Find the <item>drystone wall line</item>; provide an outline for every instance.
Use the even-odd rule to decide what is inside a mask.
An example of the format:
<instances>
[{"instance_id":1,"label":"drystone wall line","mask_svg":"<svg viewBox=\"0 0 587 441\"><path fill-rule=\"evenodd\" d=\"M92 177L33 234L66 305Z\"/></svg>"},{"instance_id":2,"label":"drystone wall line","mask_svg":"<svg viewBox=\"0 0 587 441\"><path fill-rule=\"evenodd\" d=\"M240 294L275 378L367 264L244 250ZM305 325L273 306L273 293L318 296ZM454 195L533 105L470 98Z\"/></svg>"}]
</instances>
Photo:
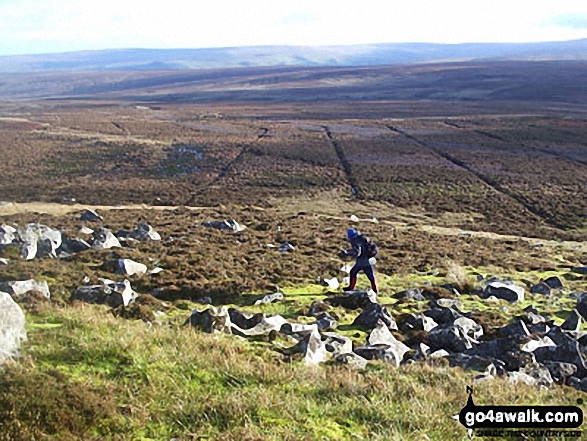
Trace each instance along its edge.
<instances>
[{"instance_id":1,"label":"drystone wall line","mask_svg":"<svg viewBox=\"0 0 587 441\"><path fill-rule=\"evenodd\" d=\"M519 145L525 148L535 151L543 153L556 158L561 159L568 161L572 163L579 164L583 166L587 165L587 161L582 160L571 157L567 155L544 149L536 147L531 146L520 142ZM481 135L502 141L511 145L513 142L506 139L497 135L491 134L493 133L483 131L475 130L475 132ZM582 144L586 146L587 144Z\"/></svg>"},{"instance_id":2,"label":"drystone wall line","mask_svg":"<svg viewBox=\"0 0 587 441\"><path fill-rule=\"evenodd\" d=\"M497 192L516 202L524 207L530 212L541 218L545 222L549 225L558 229L564 229L562 226L548 218L547 213L535 207L518 194L504 187L494 180L487 176L475 170L459 159L439 149L435 148L407 133L402 130L390 125L386 125L388 129L396 133L400 134L421 146L427 148L437 155L452 163L458 167L473 175Z\"/></svg>"},{"instance_id":3,"label":"drystone wall line","mask_svg":"<svg viewBox=\"0 0 587 441\"><path fill-rule=\"evenodd\" d=\"M347 179L349 185L350 185L352 194L359 199L364 199L364 195L355 178L353 174L351 165L346 156L343 149L340 145L336 140L332 132L328 126L322 126L336 153L339 159L339 161Z\"/></svg>"},{"instance_id":4,"label":"drystone wall line","mask_svg":"<svg viewBox=\"0 0 587 441\"><path fill-rule=\"evenodd\" d=\"M111 124L117 128L120 131L127 135L131 135L130 134L129 130L125 128L122 124L112 121Z\"/></svg>"}]
</instances>

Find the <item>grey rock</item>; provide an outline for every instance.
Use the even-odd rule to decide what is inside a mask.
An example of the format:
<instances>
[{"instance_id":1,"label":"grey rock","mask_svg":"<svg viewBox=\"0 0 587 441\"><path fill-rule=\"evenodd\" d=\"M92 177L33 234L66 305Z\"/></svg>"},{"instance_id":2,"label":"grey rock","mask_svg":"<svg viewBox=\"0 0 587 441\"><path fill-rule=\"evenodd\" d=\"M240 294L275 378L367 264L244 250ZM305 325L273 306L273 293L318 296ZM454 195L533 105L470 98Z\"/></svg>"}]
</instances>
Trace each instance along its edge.
<instances>
[{"instance_id":1,"label":"grey rock","mask_svg":"<svg viewBox=\"0 0 587 441\"><path fill-rule=\"evenodd\" d=\"M327 351L333 354L343 354L352 353L353 346L350 338L342 336L338 334L330 332L324 332L323 335L325 347Z\"/></svg>"},{"instance_id":2,"label":"grey rock","mask_svg":"<svg viewBox=\"0 0 587 441\"><path fill-rule=\"evenodd\" d=\"M337 295L332 297L327 298L323 301L335 307L340 306L346 309L358 309L366 307L371 301L368 293L361 291L353 291L341 295Z\"/></svg>"},{"instance_id":3,"label":"grey rock","mask_svg":"<svg viewBox=\"0 0 587 441\"><path fill-rule=\"evenodd\" d=\"M577 366L570 363L556 362L545 362L544 365L549 371L554 381L558 383L564 383L567 379L575 374L577 370Z\"/></svg>"},{"instance_id":4,"label":"grey rock","mask_svg":"<svg viewBox=\"0 0 587 441\"><path fill-rule=\"evenodd\" d=\"M498 332L500 336L508 338L517 339L530 336L530 333L526 325L523 320L519 319L514 319L511 323L501 328L500 328Z\"/></svg>"},{"instance_id":5,"label":"grey rock","mask_svg":"<svg viewBox=\"0 0 587 441\"><path fill-rule=\"evenodd\" d=\"M548 285L551 289L561 289L563 288L563 284L560 278L556 276L551 276L544 280L543 282Z\"/></svg>"},{"instance_id":6,"label":"grey rock","mask_svg":"<svg viewBox=\"0 0 587 441\"><path fill-rule=\"evenodd\" d=\"M465 317L459 317L453 322L453 326L460 327L466 335L474 339L474 340L478 340L483 334L483 330L482 326L478 324L473 320L469 318Z\"/></svg>"},{"instance_id":7,"label":"grey rock","mask_svg":"<svg viewBox=\"0 0 587 441\"><path fill-rule=\"evenodd\" d=\"M458 318L462 316L461 313L451 308L445 308L437 307L424 311L424 315L425 315L431 318L440 325L447 325L451 324Z\"/></svg>"},{"instance_id":8,"label":"grey rock","mask_svg":"<svg viewBox=\"0 0 587 441\"><path fill-rule=\"evenodd\" d=\"M547 295L547 296L551 294L551 287L547 284L543 282L539 282L538 284L534 285L530 288L530 292L536 294Z\"/></svg>"},{"instance_id":9,"label":"grey rock","mask_svg":"<svg viewBox=\"0 0 587 441\"><path fill-rule=\"evenodd\" d=\"M255 304L256 305L271 303L275 302L276 301L283 300L284 297L282 293L278 292L275 293L266 295L263 298L256 301Z\"/></svg>"},{"instance_id":10,"label":"grey rock","mask_svg":"<svg viewBox=\"0 0 587 441\"><path fill-rule=\"evenodd\" d=\"M433 329L428 335L428 342L432 351L435 351L439 349L444 349L450 352L462 352L468 349L471 349L476 342L466 335L460 327L449 325L444 327L439 326Z\"/></svg>"},{"instance_id":11,"label":"grey rock","mask_svg":"<svg viewBox=\"0 0 587 441\"><path fill-rule=\"evenodd\" d=\"M32 279L21 281L12 281L4 282L0 283L0 290L9 294L16 300L23 295L30 291L37 291L42 293L46 298L50 298L50 291L48 285L46 281L38 282Z\"/></svg>"},{"instance_id":12,"label":"grey rock","mask_svg":"<svg viewBox=\"0 0 587 441\"><path fill-rule=\"evenodd\" d=\"M80 213L79 220L83 221L98 222L103 220L103 217L101 216L93 210L89 209L85 209L81 214Z\"/></svg>"},{"instance_id":13,"label":"grey rock","mask_svg":"<svg viewBox=\"0 0 587 441\"><path fill-rule=\"evenodd\" d=\"M9 245L13 243L17 238L16 234L17 230L11 226L10 226L6 224L2 224L0 227L0 245Z\"/></svg>"},{"instance_id":14,"label":"grey rock","mask_svg":"<svg viewBox=\"0 0 587 441\"><path fill-rule=\"evenodd\" d=\"M147 271L147 266L141 263L134 261L130 259L118 259L117 263L118 271L121 275L122 274L130 276L135 275L144 275Z\"/></svg>"},{"instance_id":15,"label":"grey rock","mask_svg":"<svg viewBox=\"0 0 587 441\"><path fill-rule=\"evenodd\" d=\"M114 308L118 307L122 305L126 307L133 302L140 295L132 289L129 281L117 282L106 279L101 279L102 285L81 286L76 289L70 297L70 301L80 301L89 303L102 304L110 306Z\"/></svg>"},{"instance_id":16,"label":"grey rock","mask_svg":"<svg viewBox=\"0 0 587 441\"><path fill-rule=\"evenodd\" d=\"M288 242L284 242L278 247L277 251L281 253L285 253L294 251L295 249L295 247Z\"/></svg>"},{"instance_id":17,"label":"grey rock","mask_svg":"<svg viewBox=\"0 0 587 441\"><path fill-rule=\"evenodd\" d=\"M324 312L316 316L317 319L315 323L318 327L319 330L333 330L338 327L338 323L328 312Z\"/></svg>"},{"instance_id":18,"label":"grey rock","mask_svg":"<svg viewBox=\"0 0 587 441\"><path fill-rule=\"evenodd\" d=\"M335 355L333 358L333 360L340 364L344 364L357 369L363 369L368 365L368 360L355 353L351 352L350 353L346 353Z\"/></svg>"},{"instance_id":19,"label":"grey rock","mask_svg":"<svg viewBox=\"0 0 587 441\"><path fill-rule=\"evenodd\" d=\"M527 374L535 380L535 385L542 386L551 386L554 382L552 377L548 369L543 365L539 363L532 363L527 365L520 369L520 373Z\"/></svg>"},{"instance_id":20,"label":"grey rock","mask_svg":"<svg viewBox=\"0 0 587 441\"><path fill-rule=\"evenodd\" d=\"M360 347L354 349L354 352L360 356L368 360L381 360L393 364L397 367L403 360L405 353L410 349L401 342L398 342L394 345L381 344L371 345L367 345Z\"/></svg>"},{"instance_id":21,"label":"grey rock","mask_svg":"<svg viewBox=\"0 0 587 441\"><path fill-rule=\"evenodd\" d=\"M570 376L567 381L567 385L576 389L581 390L581 379L574 376Z\"/></svg>"},{"instance_id":22,"label":"grey rock","mask_svg":"<svg viewBox=\"0 0 587 441\"><path fill-rule=\"evenodd\" d=\"M587 266L580 266L576 267L573 267L571 270L572 272L585 275L586 273L587 275Z\"/></svg>"},{"instance_id":23,"label":"grey rock","mask_svg":"<svg viewBox=\"0 0 587 441\"><path fill-rule=\"evenodd\" d=\"M483 296L487 298L493 296L499 299L503 299L510 302L518 302L524 300L525 291L523 287L514 284L506 281L492 281L487 283L483 292Z\"/></svg>"},{"instance_id":24,"label":"grey rock","mask_svg":"<svg viewBox=\"0 0 587 441\"><path fill-rule=\"evenodd\" d=\"M227 312L228 312L231 322L237 326L242 329L250 329L262 322L265 317L263 313L249 314L245 314L238 310L234 308L228 308Z\"/></svg>"},{"instance_id":25,"label":"grey rock","mask_svg":"<svg viewBox=\"0 0 587 441\"><path fill-rule=\"evenodd\" d=\"M386 307L384 307L377 303L369 302L364 308L362 312L357 316L353 322L353 326L359 326L367 329L371 329L375 328L380 320L390 329L397 330L397 325Z\"/></svg>"},{"instance_id":26,"label":"grey rock","mask_svg":"<svg viewBox=\"0 0 587 441\"><path fill-rule=\"evenodd\" d=\"M428 332L435 328L438 325L432 318L420 313L412 313L410 314L406 314L401 316L402 320L400 325L398 325L400 331L405 333L406 332L422 330Z\"/></svg>"},{"instance_id":27,"label":"grey rock","mask_svg":"<svg viewBox=\"0 0 587 441\"><path fill-rule=\"evenodd\" d=\"M542 336L544 337L530 339L530 340L522 345L520 349L526 352L534 352L536 349L544 347L556 347L555 343L547 336Z\"/></svg>"},{"instance_id":28,"label":"grey rock","mask_svg":"<svg viewBox=\"0 0 587 441\"><path fill-rule=\"evenodd\" d=\"M0 366L4 365L8 359L12 358L18 355L22 342L27 340L27 336L25 326L25 316L21 308L14 300L9 293L0 291Z\"/></svg>"},{"instance_id":29,"label":"grey rock","mask_svg":"<svg viewBox=\"0 0 587 441\"><path fill-rule=\"evenodd\" d=\"M79 238L75 238L71 239L64 236L61 246L58 251L58 253L60 256L64 254L73 255L91 249L90 244L84 240Z\"/></svg>"},{"instance_id":30,"label":"grey rock","mask_svg":"<svg viewBox=\"0 0 587 441\"><path fill-rule=\"evenodd\" d=\"M587 320L587 293L580 293L577 298L577 303L575 308L580 315L585 319Z\"/></svg>"},{"instance_id":31,"label":"grey rock","mask_svg":"<svg viewBox=\"0 0 587 441\"><path fill-rule=\"evenodd\" d=\"M536 386L536 379L529 375L523 372L517 372L509 372L506 374L506 378L510 383L516 384L523 383L530 386Z\"/></svg>"},{"instance_id":32,"label":"grey rock","mask_svg":"<svg viewBox=\"0 0 587 441\"><path fill-rule=\"evenodd\" d=\"M21 257L27 260L33 259L36 257L57 257L56 251L61 246L62 240L62 236L60 231L38 223L30 223L23 227L18 229L18 233L19 237L22 242L21 251Z\"/></svg>"},{"instance_id":33,"label":"grey rock","mask_svg":"<svg viewBox=\"0 0 587 441\"><path fill-rule=\"evenodd\" d=\"M321 300L314 300L310 306L309 310L308 311L308 315L312 316L316 316L331 309L332 307L331 305Z\"/></svg>"},{"instance_id":34,"label":"grey rock","mask_svg":"<svg viewBox=\"0 0 587 441\"><path fill-rule=\"evenodd\" d=\"M109 249L115 247L120 247L121 245L117 237L109 230L105 228L100 227L94 232L92 244L92 248L96 250Z\"/></svg>"},{"instance_id":35,"label":"grey rock","mask_svg":"<svg viewBox=\"0 0 587 441\"><path fill-rule=\"evenodd\" d=\"M242 231L247 228L243 225L239 224L236 220L232 219L221 221L216 221L204 222L202 225L206 227L211 228L222 230L229 230L234 232L238 232Z\"/></svg>"},{"instance_id":36,"label":"grey rock","mask_svg":"<svg viewBox=\"0 0 587 441\"><path fill-rule=\"evenodd\" d=\"M313 330L305 334L294 347L288 349L288 354L293 354L299 352L304 355L304 363L307 365L315 365L324 361L325 361L329 353L326 349L326 344L323 342L316 326L314 326Z\"/></svg>"},{"instance_id":37,"label":"grey rock","mask_svg":"<svg viewBox=\"0 0 587 441\"><path fill-rule=\"evenodd\" d=\"M393 295L394 298L401 299L409 299L417 301L425 301L426 299L422 294L422 289L411 288L410 289L403 291L397 293Z\"/></svg>"},{"instance_id":38,"label":"grey rock","mask_svg":"<svg viewBox=\"0 0 587 441\"><path fill-rule=\"evenodd\" d=\"M136 240L143 241L157 241L161 240L160 234L154 230L152 226L146 223L140 223L133 231L129 233L129 237Z\"/></svg>"},{"instance_id":39,"label":"grey rock","mask_svg":"<svg viewBox=\"0 0 587 441\"><path fill-rule=\"evenodd\" d=\"M568 315L566 319L560 327L561 329L571 331L580 331L581 325L585 322L583 318L575 308Z\"/></svg>"}]
</instances>

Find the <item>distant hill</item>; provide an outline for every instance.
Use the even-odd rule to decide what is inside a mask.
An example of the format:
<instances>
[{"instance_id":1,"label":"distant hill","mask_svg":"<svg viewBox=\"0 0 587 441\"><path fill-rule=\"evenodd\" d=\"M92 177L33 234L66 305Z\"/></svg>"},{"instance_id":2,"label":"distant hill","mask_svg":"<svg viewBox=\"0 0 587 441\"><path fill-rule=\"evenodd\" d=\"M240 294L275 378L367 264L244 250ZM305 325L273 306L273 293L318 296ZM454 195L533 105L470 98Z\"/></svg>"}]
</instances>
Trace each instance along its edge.
<instances>
[{"instance_id":1,"label":"distant hill","mask_svg":"<svg viewBox=\"0 0 587 441\"><path fill-rule=\"evenodd\" d=\"M86 51L50 54L7 56L0 56L0 73L68 71L151 70L188 69L211 69L241 67L282 66L308 67L315 66L365 66L482 60L587 60L587 39L570 41L516 44L504 43L444 44L412 43L309 47L299 46L270 46L194 49L133 49Z\"/></svg>"}]
</instances>

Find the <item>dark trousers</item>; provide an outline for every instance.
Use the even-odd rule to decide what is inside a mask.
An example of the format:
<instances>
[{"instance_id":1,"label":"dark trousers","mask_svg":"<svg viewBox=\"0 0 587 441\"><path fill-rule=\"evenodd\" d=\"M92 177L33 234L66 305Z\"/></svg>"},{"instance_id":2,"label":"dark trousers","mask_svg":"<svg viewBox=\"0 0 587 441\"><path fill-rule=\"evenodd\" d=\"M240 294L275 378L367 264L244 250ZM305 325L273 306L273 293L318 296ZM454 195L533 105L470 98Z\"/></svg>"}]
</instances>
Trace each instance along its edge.
<instances>
[{"instance_id":1,"label":"dark trousers","mask_svg":"<svg viewBox=\"0 0 587 441\"><path fill-rule=\"evenodd\" d=\"M363 271L371 283L371 287L373 291L377 292L377 288L372 264L366 263L356 263L350 271L350 278L349 289L354 289L356 284L358 273L361 271Z\"/></svg>"}]
</instances>

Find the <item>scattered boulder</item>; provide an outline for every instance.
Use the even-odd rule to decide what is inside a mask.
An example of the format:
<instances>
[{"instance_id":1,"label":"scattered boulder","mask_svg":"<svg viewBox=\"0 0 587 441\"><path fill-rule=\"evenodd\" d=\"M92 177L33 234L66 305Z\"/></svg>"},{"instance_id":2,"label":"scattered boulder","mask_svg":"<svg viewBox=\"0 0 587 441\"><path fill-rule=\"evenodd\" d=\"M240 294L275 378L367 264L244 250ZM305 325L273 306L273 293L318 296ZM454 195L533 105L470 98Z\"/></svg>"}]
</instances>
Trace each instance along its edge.
<instances>
[{"instance_id":1,"label":"scattered boulder","mask_svg":"<svg viewBox=\"0 0 587 441\"><path fill-rule=\"evenodd\" d=\"M516 318L507 325L503 327L498 330L498 334L503 337L513 339L517 339L530 336L530 333L524 321L518 318Z\"/></svg>"},{"instance_id":2,"label":"scattered boulder","mask_svg":"<svg viewBox=\"0 0 587 441\"><path fill-rule=\"evenodd\" d=\"M579 331L581 327L585 320L578 311L574 308L568 315L565 321L561 324L560 328L564 330L573 331Z\"/></svg>"},{"instance_id":3,"label":"scattered boulder","mask_svg":"<svg viewBox=\"0 0 587 441\"><path fill-rule=\"evenodd\" d=\"M147 271L147 266L141 263L134 261L130 259L118 259L117 264L119 274L124 274L130 276L135 275L144 275Z\"/></svg>"},{"instance_id":4,"label":"scattered boulder","mask_svg":"<svg viewBox=\"0 0 587 441\"><path fill-rule=\"evenodd\" d=\"M140 295L132 289L129 281L125 279L122 283L113 281L106 279L100 279L103 283L100 285L82 286L77 288L70 297L70 301L81 301L89 303L104 304L116 308L122 305L126 307L136 299Z\"/></svg>"},{"instance_id":5,"label":"scattered boulder","mask_svg":"<svg viewBox=\"0 0 587 441\"><path fill-rule=\"evenodd\" d=\"M573 272L578 274L587 275L587 266L577 266L579 267L574 267L570 270Z\"/></svg>"},{"instance_id":6,"label":"scattered boulder","mask_svg":"<svg viewBox=\"0 0 587 441\"><path fill-rule=\"evenodd\" d=\"M554 381L558 383L566 383L567 379L575 374L577 370L577 366L570 363L556 362L544 362L544 366L548 369Z\"/></svg>"},{"instance_id":7,"label":"scattered boulder","mask_svg":"<svg viewBox=\"0 0 587 441\"><path fill-rule=\"evenodd\" d=\"M71 239L63 235L63 240L61 246L58 251L59 256L63 258L63 255L71 255L75 254L91 249L90 244L84 240L79 238L75 238Z\"/></svg>"},{"instance_id":8,"label":"scattered boulder","mask_svg":"<svg viewBox=\"0 0 587 441\"><path fill-rule=\"evenodd\" d=\"M509 281L489 281L486 285L483 293L483 297L488 298L493 296L499 299L503 299L512 302L519 302L524 300L525 290L524 288L513 283Z\"/></svg>"},{"instance_id":9,"label":"scattered boulder","mask_svg":"<svg viewBox=\"0 0 587 441\"><path fill-rule=\"evenodd\" d=\"M579 293L577 296L577 303L575 308L580 315L585 319L587 320L587 293Z\"/></svg>"},{"instance_id":10,"label":"scattered boulder","mask_svg":"<svg viewBox=\"0 0 587 441\"><path fill-rule=\"evenodd\" d=\"M333 306L340 306L346 309L350 309L354 310L366 307L368 304L372 302L371 298L368 293L361 291L350 291L352 292L345 293L341 295L338 295L331 297L325 299L324 302L328 303Z\"/></svg>"},{"instance_id":11,"label":"scattered boulder","mask_svg":"<svg viewBox=\"0 0 587 441\"><path fill-rule=\"evenodd\" d=\"M8 245L12 244L12 242L16 240L17 236L16 235L17 230L11 226L10 226L6 224L2 224L0 227L0 245Z\"/></svg>"},{"instance_id":12,"label":"scattered boulder","mask_svg":"<svg viewBox=\"0 0 587 441\"><path fill-rule=\"evenodd\" d=\"M351 353L353 348L352 341L348 338L332 332L324 332L323 334L326 350L334 355L339 354L344 354Z\"/></svg>"},{"instance_id":13,"label":"scattered boulder","mask_svg":"<svg viewBox=\"0 0 587 441\"><path fill-rule=\"evenodd\" d=\"M265 304L274 302L279 300L283 300L284 297L282 293L278 292L275 293L266 295L262 298L256 301L255 300L255 305Z\"/></svg>"},{"instance_id":14,"label":"scattered boulder","mask_svg":"<svg viewBox=\"0 0 587 441\"><path fill-rule=\"evenodd\" d=\"M316 316L331 309L332 307L331 305L321 300L314 300L310 306L307 313L310 316Z\"/></svg>"},{"instance_id":15,"label":"scattered boulder","mask_svg":"<svg viewBox=\"0 0 587 441\"><path fill-rule=\"evenodd\" d=\"M281 253L283 253L290 252L295 250L295 247L288 242L284 242L278 247L277 251Z\"/></svg>"},{"instance_id":16,"label":"scattered boulder","mask_svg":"<svg viewBox=\"0 0 587 441\"><path fill-rule=\"evenodd\" d=\"M101 227L94 232L92 244L92 248L96 250L109 249L115 247L122 247L117 237L109 230L105 228Z\"/></svg>"},{"instance_id":17,"label":"scattered boulder","mask_svg":"<svg viewBox=\"0 0 587 441\"><path fill-rule=\"evenodd\" d=\"M190 325L205 332L212 333L219 332L231 334L231 322L227 306L220 306L218 307L210 307L203 311L193 310L191 315L183 325Z\"/></svg>"},{"instance_id":18,"label":"scattered boulder","mask_svg":"<svg viewBox=\"0 0 587 441\"><path fill-rule=\"evenodd\" d=\"M462 316L462 314L456 310L452 308L440 307L435 307L428 310L424 311L424 315L433 319L437 323L441 325L449 325L453 323L456 319Z\"/></svg>"},{"instance_id":19,"label":"scattered boulder","mask_svg":"<svg viewBox=\"0 0 587 441\"><path fill-rule=\"evenodd\" d=\"M428 335L428 343L432 352L433 352L439 349L444 349L450 352L457 353L473 348L473 345L477 343L476 341L472 339L458 326L449 325L442 327L438 326L430 331Z\"/></svg>"},{"instance_id":20,"label":"scattered boulder","mask_svg":"<svg viewBox=\"0 0 587 441\"><path fill-rule=\"evenodd\" d=\"M61 246L62 240L62 236L60 231L38 223L30 223L18 229L18 234L22 242L21 251L21 257L27 260L31 260L37 257L57 257L57 249Z\"/></svg>"},{"instance_id":21,"label":"scattered boulder","mask_svg":"<svg viewBox=\"0 0 587 441\"><path fill-rule=\"evenodd\" d=\"M338 328L338 323L335 318L333 318L328 312L324 312L317 315L315 324L318 326L319 330L332 330Z\"/></svg>"},{"instance_id":22,"label":"scattered boulder","mask_svg":"<svg viewBox=\"0 0 587 441\"><path fill-rule=\"evenodd\" d=\"M16 300L17 300L23 295L30 291L34 291L41 292L46 298L50 298L50 291L48 285L46 281L38 282L32 279L22 281L14 281L4 282L0 283L0 290L9 294Z\"/></svg>"},{"instance_id":23,"label":"scattered boulder","mask_svg":"<svg viewBox=\"0 0 587 441\"><path fill-rule=\"evenodd\" d=\"M354 349L354 352L361 357L367 360L382 360L394 364L397 368L403 360L405 353L409 351L409 347L398 341L392 344L377 343L379 344L370 344L360 347Z\"/></svg>"},{"instance_id":24,"label":"scattered boulder","mask_svg":"<svg viewBox=\"0 0 587 441\"><path fill-rule=\"evenodd\" d=\"M336 278L326 279L328 278L323 279L324 283L332 290L337 290L340 286L340 284L337 278L335 277Z\"/></svg>"},{"instance_id":25,"label":"scattered boulder","mask_svg":"<svg viewBox=\"0 0 587 441\"><path fill-rule=\"evenodd\" d=\"M551 276L544 280L543 282L548 285L551 289L561 289L563 288L563 284L560 278L556 276Z\"/></svg>"},{"instance_id":26,"label":"scattered boulder","mask_svg":"<svg viewBox=\"0 0 587 441\"><path fill-rule=\"evenodd\" d=\"M202 225L206 227L223 230L230 230L234 232L241 232L247 228L243 225L239 224L236 220L232 219L221 221L216 221L204 222Z\"/></svg>"},{"instance_id":27,"label":"scattered boulder","mask_svg":"<svg viewBox=\"0 0 587 441\"><path fill-rule=\"evenodd\" d=\"M399 316L397 321L398 327L401 332L419 331L423 331L428 332L435 328L438 325L432 318L420 313L410 313L408 314L403 314Z\"/></svg>"},{"instance_id":28,"label":"scattered boulder","mask_svg":"<svg viewBox=\"0 0 587 441\"><path fill-rule=\"evenodd\" d=\"M410 289L403 291L397 293L393 295L394 298L401 299L408 299L418 301L425 301L426 299L423 295L421 289L414 288L410 288Z\"/></svg>"},{"instance_id":29,"label":"scattered boulder","mask_svg":"<svg viewBox=\"0 0 587 441\"><path fill-rule=\"evenodd\" d=\"M384 307L378 303L370 302L364 307L362 312L356 317L352 324L355 326L359 326L368 329L374 329L380 320L382 322L391 329L398 330L397 325L386 307Z\"/></svg>"},{"instance_id":30,"label":"scattered boulder","mask_svg":"<svg viewBox=\"0 0 587 441\"><path fill-rule=\"evenodd\" d=\"M530 292L535 294L539 294L549 296L551 293L551 287L547 284L543 282L539 282L539 283L534 285L530 288Z\"/></svg>"},{"instance_id":31,"label":"scattered boulder","mask_svg":"<svg viewBox=\"0 0 587 441\"><path fill-rule=\"evenodd\" d=\"M78 219L82 221L97 222L103 221L103 217L96 213L96 211L89 209L85 209L80 215Z\"/></svg>"},{"instance_id":32,"label":"scattered boulder","mask_svg":"<svg viewBox=\"0 0 587 441\"><path fill-rule=\"evenodd\" d=\"M129 233L129 237L136 240L143 241L157 241L161 240L160 234L154 230L152 226L146 223L139 223L135 229Z\"/></svg>"},{"instance_id":33,"label":"scattered boulder","mask_svg":"<svg viewBox=\"0 0 587 441\"><path fill-rule=\"evenodd\" d=\"M333 360L340 364L348 365L357 369L363 369L368 365L368 360L353 352L343 353L333 356Z\"/></svg>"},{"instance_id":34,"label":"scattered boulder","mask_svg":"<svg viewBox=\"0 0 587 441\"><path fill-rule=\"evenodd\" d=\"M10 358L17 356L22 342L27 340L27 336L25 326L25 317L24 313L18 304L14 300L9 293L0 291L0 367Z\"/></svg>"}]
</instances>

